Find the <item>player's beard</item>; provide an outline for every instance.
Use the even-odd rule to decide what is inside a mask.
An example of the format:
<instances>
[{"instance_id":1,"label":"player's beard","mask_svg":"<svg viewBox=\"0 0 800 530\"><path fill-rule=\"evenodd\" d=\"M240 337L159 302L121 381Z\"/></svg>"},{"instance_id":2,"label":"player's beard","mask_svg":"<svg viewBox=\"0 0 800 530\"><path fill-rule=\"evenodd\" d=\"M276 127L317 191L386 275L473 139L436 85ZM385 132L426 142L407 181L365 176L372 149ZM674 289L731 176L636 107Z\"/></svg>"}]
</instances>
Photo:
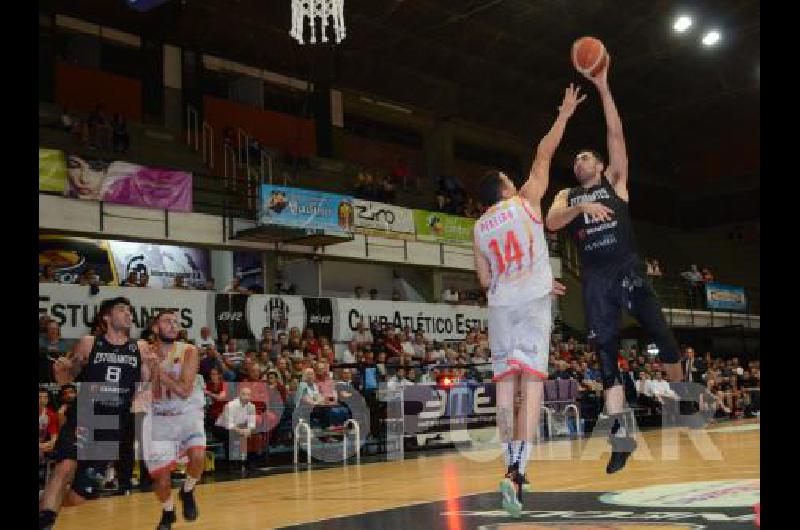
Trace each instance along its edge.
<instances>
[{"instance_id":1,"label":"player's beard","mask_svg":"<svg viewBox=\"0 0 800 530\"><path fill-rule=\"evenodd\" d=\"M159 341L165 344L173 344L177 339L178 338L173 338L167 337L160 333L159 334Z\"/></svg>"}]
</instances>

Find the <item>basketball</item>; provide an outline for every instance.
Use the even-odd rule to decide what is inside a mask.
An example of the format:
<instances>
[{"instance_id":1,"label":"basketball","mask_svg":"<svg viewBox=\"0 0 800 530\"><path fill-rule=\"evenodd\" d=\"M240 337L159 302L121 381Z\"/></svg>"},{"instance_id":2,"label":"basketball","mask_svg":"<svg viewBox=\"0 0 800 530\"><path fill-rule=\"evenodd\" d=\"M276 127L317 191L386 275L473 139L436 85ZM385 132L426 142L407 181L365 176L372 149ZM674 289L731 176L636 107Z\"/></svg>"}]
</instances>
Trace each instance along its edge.
<instances>
[{"instance_id":1,"label":"basketball","mask_svg":"<svg viewBox=\"0 0 800 530\"><path fill-rule=\"evenodd\" d=\"M593 37L586 36L576 40L572 47L571 57L574 67L583 75L591 78L599 74L608 65L608 55L604 45L600 40Z\"/></svg>"}]
</instances>

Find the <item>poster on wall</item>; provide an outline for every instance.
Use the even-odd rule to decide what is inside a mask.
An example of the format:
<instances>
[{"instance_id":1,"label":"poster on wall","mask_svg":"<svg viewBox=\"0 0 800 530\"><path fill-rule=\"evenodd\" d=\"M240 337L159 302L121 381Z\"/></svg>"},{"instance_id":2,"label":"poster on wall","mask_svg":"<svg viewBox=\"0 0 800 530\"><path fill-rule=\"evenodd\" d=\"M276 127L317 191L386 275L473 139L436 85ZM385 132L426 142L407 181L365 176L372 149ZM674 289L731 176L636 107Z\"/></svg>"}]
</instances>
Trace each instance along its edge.
<instances>
[{"instance_id":1,"label":"poster on wall","mask_svg":"<svg viewBox=\"0 0 800 530\"><path fill-rule=\"evenodd\" d=\"M216 294L214 310L215 320L216 337L220 337L222 333L226 333L229 338L240 339L253 339L254 335L250 331L248 324L246 312L246 308L248 301L248 296L240 294Z\"/></svg>"},{"instance_id":2,"label":"poster on wall","mask_svg":"<svg viewBox=\"0 0 800 530\"><path fill-rule=\"evenodd\" d=\"M58 282L68 284L77 283L81 274L92 267L102 283L111 284L118 283L107 241L84 238L49 235L39 235L39 269L41 273L46 265L54 270Z\"/></svg>"},{"instance_id":3,"label":"poster on wall","mask_svg":"<svg viewBox=\"0 0 800 530\"><path fill-rule=\"evenodd\" d=\"M233 257L234 275L239 278L241 282L241 286L253 293L264 293L263 260L263 253L259 252L245 251L233 251Z\"/></svg>"},{"instance_id":4,"label":"poster on wall","mask_svg":"<svg viewBox=\"0 0 800 530\"><path fill-rule=\"evenodd\" d=\"M187 172L142 166L122 161L109 161L87 159L74 155L68 155L66 159L67 182L64 188L64 194L69 197L90 200L97 200L112 203L188 212L192 212L192 174Z\"/></svg>"},{"instance_id":5,"label":"poster on wall","mask_svg":"<svg viewBox=\"0 0 800 530\"><path fill-rule=\"evenodd\" d=\"M62 337L68 339L76 339L91 332L92 323L103 300L119 296L127 297L131 300L133 322L131 337L139 337L143 328L151 317L162 309L175 309L181 327L187 330L189 339L200 339L200 328L210 325L208 310L213 311L213 293L198 291L188 291L114 287L100 287L98 294L92 295L89 287L84 286L41 283L39 287L39 316L48 315L60 324Z\"/></svg>"},{"instance_id":6,"label":"poster on wall","mask_svg":"<svg viewBox=\"0 0 800 530\"><path fill-rule=\"evenodd\" d=\"M288 332L291 328L296 327L302 331L306 325L305 305L301 296L271 294L273 295L253 295L248 298L246 311L250 333L257 337L261 337L264 328L270 329L276 334L283 332Z\"/></svg>"},{"instance_id":7,"label":"poster on wall","mask_svg":"<svg viewBox=\"0 0 800 530\"><path fill-rule=\"evenodd\" d=\"M312 329L316 338L325 337L330 341L333 334L333 314L331 300L330 298L316 298L304 297L303 302L305 307L306 325L308 328Z\"/></svg>"},{"instance_id":8,"label":"poster on wall","mask_svg":"<svg viewBox=\"0 0 800 530\"><path fill-rule=\"evenodd\" d=\"M119 280L124 281L132 271L140 278L147 274L149 287L164 288L173 287L176 276L183 276L187 285L196 288L203 288L206 280L209 276L209 261L208 250L195 248L132 242L110 241L109 246L112 255Z\"/></svg>"}]
</instances>

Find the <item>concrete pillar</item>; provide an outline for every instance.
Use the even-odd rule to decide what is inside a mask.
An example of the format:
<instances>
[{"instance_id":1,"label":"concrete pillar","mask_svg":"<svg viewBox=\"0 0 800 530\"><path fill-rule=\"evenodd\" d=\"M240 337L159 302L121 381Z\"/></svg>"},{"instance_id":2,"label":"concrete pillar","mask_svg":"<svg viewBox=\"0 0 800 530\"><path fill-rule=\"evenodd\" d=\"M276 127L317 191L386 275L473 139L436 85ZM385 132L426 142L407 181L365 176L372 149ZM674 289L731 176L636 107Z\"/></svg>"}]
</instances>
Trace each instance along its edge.
<instances>
[{"instance_id":1,"label":"concrete pillar","mask_svg":"<svg viewBox=\"0 0 800 530\"><path fill-rule=\"evenodd\" d=\"M182 90L182 52L181 48L170 45L163 45L163 52L164 127L179 138L182 138L184 123L183 101Z\"/></svg>"},{"instance_id":2,"label":"concrete pillar","mask_svg":"<svg viewBox=\"0 0 800 530\"><path fill-rule=\"evenodd\" d=\"M211 274L215 281L216 290L219 292L223 291L232 281L234 274L233 254L231 251L213 250L209 250L210 260Z\"/></svg>"}]
</instances>

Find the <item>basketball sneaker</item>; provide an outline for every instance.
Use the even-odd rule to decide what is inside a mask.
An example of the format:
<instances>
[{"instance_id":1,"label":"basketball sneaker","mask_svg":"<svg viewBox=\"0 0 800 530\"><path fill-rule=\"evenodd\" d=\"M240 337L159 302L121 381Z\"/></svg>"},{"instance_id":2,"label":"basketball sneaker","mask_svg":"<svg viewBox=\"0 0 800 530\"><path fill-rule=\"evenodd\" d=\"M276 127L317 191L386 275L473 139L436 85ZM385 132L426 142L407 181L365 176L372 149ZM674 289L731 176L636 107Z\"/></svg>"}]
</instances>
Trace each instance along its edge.
<instances>
[{"instance_id":1,"label":"basketball sneaker","mask_svg":"<svg viewBox=\"0 0 800 530\"><path fill-rule=\"evenodd\" d=\"M183 487L180 488L179 495L183 508L183 516L186 521L194 521L198 516L198 509L193 494L193 490L188 492L184 491Z\"/></svg>"},{"instance_id":2,"label":"basketball sneaker","mask_svg":"<svg viewBox=\"0 0 800 530\"><path fill-rule=\"evenodd\" d=\"M611 440L612 452L606 470L607 474L612 474L617 472L624 468L629 457L636 448L637 444L634 438L629 435L624 437L611 436Z\"/></svg>"},{"instance_id":3,"label":"basketball sneaker","mask_svg":"<svg viewBox=\"0 0 800 530\"><path fill-rule=\"evenodd\" d=\"M518 518L521 516L522 505L518 498L517 492L513 482L508 478L504 478L500 483L499 488L502 498L502 508L513 517Z\"/></svg>"},{"instance_id":4,"label":"basketball sneaker","mask_svg":"<svg viewBox=\"0 0 800 530\"><path fill-rule=\"evenodd\" d=\"M171 530L172 524L176 522L177 518L174 510L169 511L163 510L162 513L162 517L158 525L156 530Z\"/></svg>"}]
</instances>

